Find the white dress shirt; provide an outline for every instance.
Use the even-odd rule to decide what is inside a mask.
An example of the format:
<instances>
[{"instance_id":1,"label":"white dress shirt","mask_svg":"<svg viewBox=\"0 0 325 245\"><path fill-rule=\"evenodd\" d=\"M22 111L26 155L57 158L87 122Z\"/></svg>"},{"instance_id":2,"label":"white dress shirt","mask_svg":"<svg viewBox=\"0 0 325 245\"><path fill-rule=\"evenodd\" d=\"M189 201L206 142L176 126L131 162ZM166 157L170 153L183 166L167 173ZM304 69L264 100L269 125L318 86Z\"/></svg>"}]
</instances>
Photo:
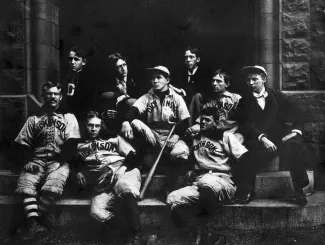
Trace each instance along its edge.
<instances>
[{"instance_id":1,"label":"white dress shirt","mask_svg":"<svg viewBox=\"0 0 325 245\"><path fill-rule=\"evenodd\" d=\"M194 67L192 74L188 69L188 83L189 83L191 79L191 75L192 77L196 72L198 68L198 65L195 69Z\"/></svg>"}]
</instances>

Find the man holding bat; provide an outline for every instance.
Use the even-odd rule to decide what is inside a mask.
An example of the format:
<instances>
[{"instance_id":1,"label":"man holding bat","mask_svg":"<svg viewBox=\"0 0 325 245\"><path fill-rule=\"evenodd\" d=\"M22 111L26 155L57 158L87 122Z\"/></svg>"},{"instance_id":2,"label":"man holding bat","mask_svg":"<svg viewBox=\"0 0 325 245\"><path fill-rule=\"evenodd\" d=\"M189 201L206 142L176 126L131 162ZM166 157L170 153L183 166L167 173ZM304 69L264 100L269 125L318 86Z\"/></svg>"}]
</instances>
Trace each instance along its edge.
<instances>
[{"instance_id":1,"label":"man holding bat","mask_svg":"<svg viewBox=\"0 0 325 245\"><path fill-rule=\"evenodd\" d=\"M219 122L219 112L213 107L203 107L200 116L200 133L193 138L193 144L191 150L191 158L194 162L194 169L187 174L190 185L170 193L167 198L167 202L171 207L170 215L175 225L181 228L188 225L203 225L207 222L209 217L212 217L216 209L216 206L228 203L234 196L236 191L236 187L231 174L232 167L237 161L240 165L242 160L248 151L239 141L236 141L234 133L222 131L218 126ZM203 240L208 236L201 233L206 231L199 226L199 230L197 244L205 244ZM232 151L230 145L235 143L237 142L236 151Z\"/></svg>"},{"instance_id":2,"label":"man holding bat","mask_svg":"<svg viewBox=\"0 0 325 245\"><path fill-rule=\"evenodd\" d=\"M173 90L169 88L170 74L169 70L163 66L155 66L157 67L147 69L152 88L149 92L141 97L135 102L126 115L126 120L122 125L122 135L128 139L133 139L135 135L142 136L145 142L146 152L152 152L158 155L159 151L166 140L168 141L165 149L166 154L169 159L170 166L168 175L169 179L167 189L167 193L173 188L174 182L181 163L187 163L189 152L188 147L184 141L180 139L180 135L183 135L188 126L188 119L190 116L187 108L185 102L182 97ZM178 123L173 133L168 140L169 133L175 123Z\"/></svg>"}]
</instances>

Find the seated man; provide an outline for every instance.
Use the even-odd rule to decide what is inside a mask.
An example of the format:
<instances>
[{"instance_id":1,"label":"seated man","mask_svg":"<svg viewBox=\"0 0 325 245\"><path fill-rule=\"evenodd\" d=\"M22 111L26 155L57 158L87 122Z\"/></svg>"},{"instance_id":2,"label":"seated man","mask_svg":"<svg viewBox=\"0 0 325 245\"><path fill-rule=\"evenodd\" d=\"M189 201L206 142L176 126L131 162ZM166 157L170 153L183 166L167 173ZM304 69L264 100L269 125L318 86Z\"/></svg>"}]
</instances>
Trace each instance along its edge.
<instances>
[{"instance_id":1,"label":"seated man","mask_svg":"<svg viewBox=\"0 0 325 245\"><path fill-rule=\"evenodd\" d=\"M188 126L189 113L182 97L169 88L170 74L168 69L163 66L158 66L148 69L150 80L152 84L152 88L149 92L138 99L133 105L126 115L126 120L122 125L122 135L131 140L135 135L140 135L145 141L147 151L151 151L156 153L160 150L166 139L173 125L171 122L178 123L166 146L167 149L166 154L170 159L170 173L167 175L170 177L167 188L167 192L170 191L173 186L176 177L176 171L178 171L181 163L186 163L188 159L189 151L188 147L185 142L180 139L180 135L184 134L185 130ZM140 149L142 146L138 145ZM139 120L140 117L143 121Z\"/></svg>"},{"instance_id":2,"label":"seated man","mask_svg":"<svg viewBox=\"0 0 325 245\"><path fill-rule=\"evenodd\" d=\"M251 186L247 188L248 194L253 190L252 185L254 182L256 172L257 164L262 164L276 155L280 155L280 164L290 171L296 195L296 203L300 205L306 205L307 201L302 189L310 183L306 171L306 149L303 145L302 129L303 125L302 119L303 113L300 107L286 95L281 92L270 89L265 86L267 74L266 70L260 66L249 66L242 69L248 88L248 93L243 97L246 102L247 131L245 136L247 148L256 156L256 160L251 162L250 166L246 166L242 169L241 174L242 179L241 184ZM293 123L291 128L285 123ZM247 195L244 192L243 196Z\"/></svg>"},{"instance_id":3,"label":"seated man","mask_svg":"<svg viewBox=\"0 0 325 245\"><path fill-rule=\"evenodd\" d=\"M192 121L191 125L196 125L192 130L199 130L199 115L204 105L215 108L219 112L220 118L219 117L220 124L225 130L229 130L238 126L238 123L241 119L241 114L240 101L242 97L238 94L227 91L227 89L230 85L230 78L229 74L220 69L216 69L213 73L211 77L210 89L206 92L200 93L195 94L190 105L189 109Z\"/></svg>"},{"instance_id":4,"label":"seated man","mask_svg":"<svg viewBox=\"0 0 325 245\"><path fill-rule=\"evenodd\" d=\"M24 208L28 224L27 230L23 235L22 240L30 239L37 235L46 231L45 226L49 229L49 224L47 219L50 205L61 195L67 179L69 175L69 163L77 145L77 141L80 137L78 122L73 114L65 113L59 111L59 106L62 99L62 90L61 85L48 82L42 86L42 96L45 102L37 115L29 117L27 121L17 137L15 141L24 146L24 158L26 163L22 172L18 180L16 193L22 196Z\"/></svg>"},{"instance_id":5,"label":"seated man","mask_svg":"<svg viewBox=\"0 0 325 245\"><path fill-rule=\"evenodd\" d=\"M201 111L200 118L200 133L193 138L193 145L191 149L191 155L194 162L194 169L188 173L190 185L170 193L167 198L167 202L171 207L170 215L176 226L181 227L196 224L205 224L214 213L216 206L228 203L234 197L236 190L236 186L232 179L231 171L234 163L241 161L248 152L246 148L239 143L236 151L231 151L231 147L229 147L229 142L236 142L232 139L235 137L233 133L226 133L218 128L218 123L219 115L215 108L210 107L206 107ZM205 239L199 232L198 240Z\"/></svg>"},{"instance_id":6,"label":"seated man","mask_svg":"<svg viewBox=\"0 0 325 245\"><path fill-rule=\"evenodd\" d=\"M91 111L87 114L85 124L86 126L87 138L78 144L76 157L74 161L77 166L77 177L79 184L83 187L87 186L91 188L93 194L90 211L91 216L105 225L110 231L118 229L122 231L126 231L129 234L134 234L138 232L140 228L139 212L136 199L138 196L141 183L141 176L139 170L136 165L135 151L124 139L116 134L105 140L100 137L100 132L102 128L102 120L98 112Z\"/></svg>"}]
</instances>

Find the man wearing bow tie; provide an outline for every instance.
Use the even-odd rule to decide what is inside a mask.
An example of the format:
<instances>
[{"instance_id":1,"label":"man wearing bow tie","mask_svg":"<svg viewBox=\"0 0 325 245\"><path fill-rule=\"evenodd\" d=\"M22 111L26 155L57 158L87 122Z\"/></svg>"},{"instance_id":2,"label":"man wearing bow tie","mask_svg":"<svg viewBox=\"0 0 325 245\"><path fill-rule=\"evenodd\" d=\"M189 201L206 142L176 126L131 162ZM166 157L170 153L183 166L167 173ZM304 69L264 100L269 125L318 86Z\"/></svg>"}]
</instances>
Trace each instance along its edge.
<instances>
[{"instance_id":1,"label":"man wearing bow tie","mask_svg":"<svg viewBox=\"0 0 325 245\"><path fill-rule=\"evenodd\" d=\"M256 159L253 164L261 164L276 155L280 155L280 164L290 170L291 175L296 194L296 203L300 205L306 205L307 201L303 192L303 188L309 184L309 182L305 167L305 153L302 134L303 124L302 119L303 111L296 103L283 93L270 89L265 86L267 74L266 70L260 66L246 66L242 70L249 91L244 98L246 101L247 116L245 140L248 148L255 155ZM242 195L244 202L249 202L255 177L256 166L251 166L251 168L246 168L248 173L244 175L241 170L241 174L245 181L242 185L243 189L246 193ZM291 123L293 127L290 127L285 123Z\"/></svg>"}]
</instances>

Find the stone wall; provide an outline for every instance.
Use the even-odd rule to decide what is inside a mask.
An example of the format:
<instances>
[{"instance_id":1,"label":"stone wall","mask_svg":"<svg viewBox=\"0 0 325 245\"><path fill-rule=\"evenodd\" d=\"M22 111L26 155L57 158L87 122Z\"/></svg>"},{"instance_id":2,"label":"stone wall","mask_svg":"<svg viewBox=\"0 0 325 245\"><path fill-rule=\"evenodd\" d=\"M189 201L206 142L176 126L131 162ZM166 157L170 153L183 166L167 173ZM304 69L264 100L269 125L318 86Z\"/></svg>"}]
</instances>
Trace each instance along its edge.
<instances>
[{"instance_id":1,"label":"stone wall","mask_svg":"<svg viewBox=\"0 0 325 245\"><path fill-rule=\"evenodd\" d=\"M325 189L324 173L325 174L324 164L316 164L320 162L325 164L325 66L325 0L282 0L282 31L280 35L282 38L282 58L281 62L282 66L282 90L287 91L297 91L288 93L307 111L304 116L307 121L304 134L307 139L307 145L318 157L318 161L311 163L310 168L314 169L316 174L316 184L318 189Z\"/></svg>"},{"instance_id":2,"label":"stone wall","mask_svg":"<svg viewBox=\"0 0 325 245\"><path fill-rule=\"evenodd\" d=\"M282 5L282 90L288 90L292 91L299 90L325 90L325 5L325 1L319 0L283 0Z\"/></svg>"},{"instance_id":3,"label":"stone wall","mask_svg":"<svg viewBox=\"0 0 325 245\"><path fill-rule=\"evenodd\" d=\"M1 0L0 17L0 168L9 168L9 163L14 155L12 148L12 144L15 137L18 133L26 118L26 109L25 105L26 97L26 87L25 70L26 66L25 57L25 24L24 19L25 7L22 0Z\"/></svg>"}]
</instances>

